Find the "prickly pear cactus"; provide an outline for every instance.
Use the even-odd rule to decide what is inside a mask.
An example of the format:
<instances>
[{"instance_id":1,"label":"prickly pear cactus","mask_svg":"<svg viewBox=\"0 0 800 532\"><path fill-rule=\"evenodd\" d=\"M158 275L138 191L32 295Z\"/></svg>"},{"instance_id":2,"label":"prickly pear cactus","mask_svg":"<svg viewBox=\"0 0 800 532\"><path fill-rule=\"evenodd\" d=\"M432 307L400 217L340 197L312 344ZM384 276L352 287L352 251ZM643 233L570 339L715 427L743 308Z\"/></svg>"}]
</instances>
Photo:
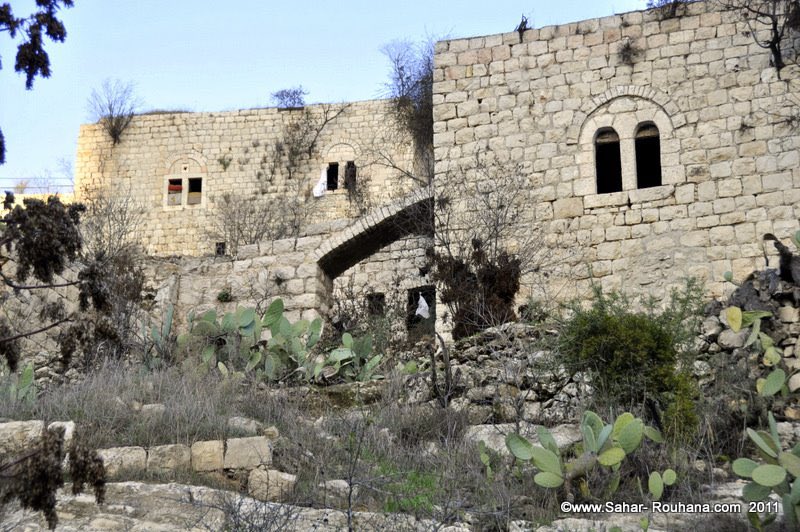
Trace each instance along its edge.
<instances>
[{"instance_id":1,"label":"prickly pear cactus","mask_svg":"<svg viewBox=\"0 0 800 532\"><path fill-rule=\"evenodd\" d=\"M743 489L742 495L747 501L754 502L767 501L773 492L781 498L785 518L791 530L796 530L800 524L800 443L790 451L784 451L779 438L776 421L770 412L768 416L769 431L747 429L747 435L753 443L762 463L748 458L739 458L733 462L733 471L741 477L752 480ZM775 517L767 515L763 521L757 512L750 512L748 516L755 526L762 526ZM770 505L765 505L764 509L769 509Z\"/></svg>"},{"instance_id":2,"label":"prickly pear cactus","mask_svg":"<svg viewBox=\"0 0 800 532\"><path fill-rule=\"evenodd\" d=\"M644 437L657 442L663 442L662 437L658 430L645 425L643 421L626 412L620 415L613 424L606 424L595 412L587 411L583 416L580 428L583 438L583 452L566 463L552 435L545 427L538 427L538 435L541 446L535 446L522 436L513 433L506 436L506 446L514 457L524 462L531 462L538 470L534 477L536 484L546 488L563 488L567 499L573 499L572 482L577 479L586 477L589 472L596 467L603 467L612 471L609 481L604 488L604 497L610 497L619 486L620 478L619 470L624 458L634 452L640 445ZM650 481L651 493L654 498L660 498L664 487L674 482L674 471L666 470L664 475ZM582 482L583 496L590 497L589 487Z\"/></svg>"}]
</instances>

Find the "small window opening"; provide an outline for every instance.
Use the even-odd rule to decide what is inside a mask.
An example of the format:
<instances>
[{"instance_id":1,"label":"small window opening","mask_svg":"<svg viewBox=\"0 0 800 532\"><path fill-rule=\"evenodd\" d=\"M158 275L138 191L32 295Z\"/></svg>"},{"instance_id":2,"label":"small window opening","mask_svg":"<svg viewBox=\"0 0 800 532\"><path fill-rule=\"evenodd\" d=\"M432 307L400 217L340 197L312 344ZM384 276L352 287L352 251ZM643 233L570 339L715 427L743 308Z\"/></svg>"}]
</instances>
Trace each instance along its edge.
<instances>
[{"instance_id":1,"label":"small window opening","mask_svg":"<svg viewBox=\"0 0 800 532\"><path fill-rule=\"evenodd\" d=\"M329 163L327 170L327 190L338 190L338 173L339 167L338 163Z\"/></svg>"},{"instance_id":2,"label":"small window opening","mask_svg":"<svg viewBox=\"0 0 800 532\"><path fill-rule=\"evenodd\" d=\"M658 129L653 123L639 125L635 137L636 166L637 174L637 188L646 188L658 186L662 185L662 178L660 158L660 138Z\"/></svg>"},{"instance_id":3,"label":"small window opening","mask_svg":"<svg viewBox=\"0 0 800 532\"><path fill-rule=\"evenodd\" d=\"M215 255L218 256L225 256L226 254L226 242L217 242L215 245Z\"/></svg>"},{"instance_id":4,"label":"small window opening","mask_svg":"<svg viewBox=\"0 0 800 532\"><path fill-rule=\"evenodd\" d=\"M435 325L435 287L431 285L408 289L406 325L409 340L416 341L424 336L433 334ZM417 311L427 306L428 316L427 318ZM424 298L424 304L420 304L420 298Z\"/></svg>"},{"instance_id":5,"label":"small window opening","mask_svg":"<svg viewBox=\"0 0 800 532\"><path fill-rule=\"evenodd\" d=\"M385 306L386 302L384 293L371 293L366 296L367 309L369 316L383 316L385 313Z\"/></svg>"},{"instance_id":6,"label":"small window opening","mask_svg":"<svg viewBox=\"0 0 800 532\"><path fill-rule=\"evenodd\" d=\"M182 179L168 179L167 196L167 205L180 205L182 196Z\"/></svg>"},{"instance_id":7,"label":"small window opening","mask_svg":"<svg viewBox=\"0 0 800 532\"><path fill-rule=\"evenodd\" d=\"M617 192L622 191L622 178L620 148L619 136L613 129L609 128L599 130L595 142L596 167L597 179L597 194Z\"/></svg>"},{"instance_id":8,"label":"small window opening","mask_svg":"<svg viewBox=\"0 0 800 532\"><path fill-rule=\"evenodd\" d=\"M356 186L356 179L357 169L354 161L347 161L345 169L345 175L344 188L348 190L354 190Z\"/></svg>"},{"instance_id":9,"label":"small window opening","mask_svg":"<svg viewBox=\"0 0 800 532\"><path fill-rule=\"evenodd\" d=\"M188 181L188 190L187 205L196 205L202 203L202 178L190 178Z\"/></svg>"}]
</instances>

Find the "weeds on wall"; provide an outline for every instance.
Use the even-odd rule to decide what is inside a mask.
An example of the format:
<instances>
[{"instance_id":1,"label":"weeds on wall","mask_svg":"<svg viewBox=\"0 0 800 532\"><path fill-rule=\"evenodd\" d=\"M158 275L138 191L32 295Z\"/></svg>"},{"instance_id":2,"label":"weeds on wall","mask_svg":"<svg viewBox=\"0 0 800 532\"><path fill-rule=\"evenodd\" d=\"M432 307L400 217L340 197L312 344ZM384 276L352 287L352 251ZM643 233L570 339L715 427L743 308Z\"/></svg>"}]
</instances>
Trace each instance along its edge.
<instances>
[{"instance_id":1,"label":"weeds on wall","mask_svg":"<svg viewBox=\"0 0 800 532\"><path fill-rule=\"evenodd\" d=\"M98 122L111 139L114 145L120 142L123 133L128 128L137 109L141 104L134 92L134 86L132 82L124 82L120 80L105 79L99 89L94 89L87 103L88 109L94 120Z\"/></svg>"},{"instance_id":2,"label":"weeds on wall","mask_svg":"<svg viewBox=\"0 0 800 532\"><path fill-rule=\"evenodd\" d=\"M647 5L647 9L656 9L660 20L665 20L681 16L685 13L686 5L697 0L648 0Z\"/></svg>"},{"instance_id":3,"label":"weeds on wall","mask_svg":"<svg viewBox=\"0 0 800 532\"><path fill-rule=\"evenodd\" d=\"M272 176L279 174L290 181L300 169L303 164L311 160L318 147L319 137L328 126L349 109L349 104L319 104L314 109L304 108L284 108L282 116L282 126L281 137L271 145L272 157Z\"/></svg>"},{"instance_id":4,"label":"weeds on wall","mask_svg":"<svg viewBox=\"0 0 800 532\"><path fill-rule=\"evenodd\" d=\"M233 159L232 155L230 154L224 154L218 158L218 162L221 166L223 170L224 171L228 171L227 170L231 163Z\"/></svg>"},{"instance_id":5,"label":"weeds on wall","mask_svg":"<svg viewBox=\"0 0 800 532\"><path fill-rule=\"evenodd\" d=\"M635 43L628 38L620 44L617 54L620 62L624 64L632 66L642 53L642 50L635 45Z\"/></svg>"},{"instance_id":6,"label":"weeds on wall","mask_svg":"<svg viewBox=\"0 0 800 532\"><path fill-rule=\"evenodd\" d=\"M413 143L416 165L420 170L413 175L405 173L425 186L432 183L434 172L433 139L433 65L435 38L424 42L415 44L407 41L398 41L385 46L382 51L388 58L391 66L390 79L386 86L386 91L390 101L390 109L395 120L402 130L409 134Z\"/></svg>"}]
</instances>

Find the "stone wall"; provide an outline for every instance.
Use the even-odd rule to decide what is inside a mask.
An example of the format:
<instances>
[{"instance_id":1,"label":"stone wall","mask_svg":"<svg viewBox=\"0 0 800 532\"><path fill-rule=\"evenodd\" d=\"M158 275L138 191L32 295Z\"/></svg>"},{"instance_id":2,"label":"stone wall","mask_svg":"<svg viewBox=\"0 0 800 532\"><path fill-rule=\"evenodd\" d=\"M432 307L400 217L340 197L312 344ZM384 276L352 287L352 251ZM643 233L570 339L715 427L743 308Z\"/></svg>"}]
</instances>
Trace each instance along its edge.
<instances>
[{"instance_id":1,"label":"stone wall","mask_svg":"<svg viewBox=\"0 0 800 532\"><path fill-rule=\"evenodd\" d=\"M222 195L229 192L239 199L253 197L260 201L277 200L289 202L278 206L286 216L297 216L302 225L343 218L352 218L407 193L417 184L402 173L410 168L412 151L406 138L399 134L388 114L387 101L376 100L332 105L315 105L300 109L279 109L271 108L212 113L154 113L136 116L115 146L99 124L83 125L80 130L74 187L79 198L84 199L100 191L116 195L127 195L145 212L145 222L140 231L142 243L148 253L155 255L193 255L214 254L217 238L212 235ZM288 163L292 132L306 125L312 127L307 140L319 133L310 154L305 150ZM317 198L310 193L326 172L329 163L338 163L338 187ZM349 160L356 164L356 180L360 194L354 195L345 190L345 173ZM290 203L297 200L299 209ZM330 121L320 130L327 117Z\"/></svg>"},{"instance_id":2,"label":"stone wall","mask_svg":"<svg viewBox=\"0 0 800 532\"><path fill-rule=\"evenodd\" d=\"M639 293L662 294L686 275L702 277L713 296L723 293L722 273L731 270L737 279L765 265L760 237L769 231L784 239L798 228L800 189L800 134L788 119L796 110L797 66L785 67L779 80L767 51L756 45L736 11L721 11L713 1L688 4L686 16L661 20L656 11L635 12L532 30L441 42L436 46L434 95L436 196L459 200L459 189L473 193L469 187L454 187L452 179L473 162L476 154L521 165L524 185L517 196L537 223L516 229L519 235L538 229L558 266L546 282L547 290L562 297L588 295L592 283ZM613 127L618 147L621 185L615 192L598 193L596 151ZM660 143L661 181L648 189L639 187L637 173L658 159L651 155L637 162L638 133L655 125ZM629 45L637 53L630 64L619 53ZM600 171L603 184L609 171L603 162Z\"/></svg>"},{"instance_id":3,"label":"stone wall","mask_svg":"<svg viewBox=\"0 0 800 532\"><path fill-rule=\"evenodd\" d=\"M433 239L427 236L411 235L394 242L352 267L333 281L333 299L335 308L336 302L348 304L364 309L368 308L368 298L374 295L383 295L383 303L384 311L390 311L394 314L406 315L408 302L408 291L432 285L429 261L426 256L426 248L433 246Z\"/></svg>"},{"instance_id":4,"label":"stone wall","mask_svg":"<svg viewBox=\"0 0 800 532\"><path fill-rule=\"evenodd\" d=\"M333 308L333 297L363 298L369 292L393 293L429 284L428 274L419 272L425 265L425 250L433 244L431 236L404 232L398 219L425 200L427 191L421 189L355 221L339 220L315 224L298 237L262 242L242 247L237 257L153 257L145 262L145 277L148 281L147 289L153 302L153 316L162 315L168 306L172 306L179 324L190 311L201 312L213 308L223 311L235 310L237 306L264 306L277 297L283 298L287 317L291 321L327 315ZM355 287L354 293L348 293L348 287Z\"/></svg>"}]
</instances>

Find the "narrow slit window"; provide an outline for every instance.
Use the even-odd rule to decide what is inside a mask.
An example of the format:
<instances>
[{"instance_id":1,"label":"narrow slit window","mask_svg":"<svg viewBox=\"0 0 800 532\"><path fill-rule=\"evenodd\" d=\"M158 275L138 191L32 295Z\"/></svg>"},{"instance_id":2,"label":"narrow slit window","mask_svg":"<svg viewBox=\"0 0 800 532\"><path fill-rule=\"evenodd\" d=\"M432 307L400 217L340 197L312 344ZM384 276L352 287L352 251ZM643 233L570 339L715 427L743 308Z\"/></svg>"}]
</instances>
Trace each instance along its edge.
<instances>
[{"instance_id":1,"label":"narrow slit window","mask_svg":"<svg viewBox=\"0 0 800 532\"><path fill-rule=\"evenodd\" d=\"M181 205L182 197L182 192L183 188L181 179L169 179L167 187L167 205L173 206L176 205Z\"/></svg>"},{"instance_id":2,"label":"narrow slit window","mask_svg":"<svg viewBox=\"0 0 800 532\"><path fill-rule=\"evenodd\" d=\"M345 175L344 188L348 190L354 190L356 187L356 179L357 169L354 161L347 161L345 169Z\"/></svg>"},{"instance_id":3,"label":"narrow slit window","mask_svg":"<svg viewBox=\"0 0 800 532\"><path fill-rule=\"evenodd\" d=\"M622 191L622 174L619 135L611 128L605 128L598 131L595 141L596 169L597 179L597 194L617 192Z\"/></svg>"},{"instance_id":4,"label":"narrow slit window","mask_svg":"<svg viewBox=\"0 0 800 532\"><path fill-rule=\"evenodd\" d=\"M652 123L642 124L637 128L635 138L636 166L637 174L637 188L646 188L658 186L662 185L662 178L660 156L660 137L658 128Z\"/></svg>"},{"instance_id":5,"label":"narrow slit window","mask_svg":"<svg viewBox=\"0 0 800 532\"><path fill-rule=\"evenodd\" d=\"M327 170L327 190L333 191L338 189L338 183L339 163L329 163Z\"/></svg>"},{"instance_id":6,"label":"narrow slit window","mask_svg":"<svg viewBox=\"0 0 800 532\"><path fill-rule=\"evenodd\" d=\"M187 205L196 205L202 203L202 178L190 178L188 181L188 188Z\"/></svg>"}]
</instances>

